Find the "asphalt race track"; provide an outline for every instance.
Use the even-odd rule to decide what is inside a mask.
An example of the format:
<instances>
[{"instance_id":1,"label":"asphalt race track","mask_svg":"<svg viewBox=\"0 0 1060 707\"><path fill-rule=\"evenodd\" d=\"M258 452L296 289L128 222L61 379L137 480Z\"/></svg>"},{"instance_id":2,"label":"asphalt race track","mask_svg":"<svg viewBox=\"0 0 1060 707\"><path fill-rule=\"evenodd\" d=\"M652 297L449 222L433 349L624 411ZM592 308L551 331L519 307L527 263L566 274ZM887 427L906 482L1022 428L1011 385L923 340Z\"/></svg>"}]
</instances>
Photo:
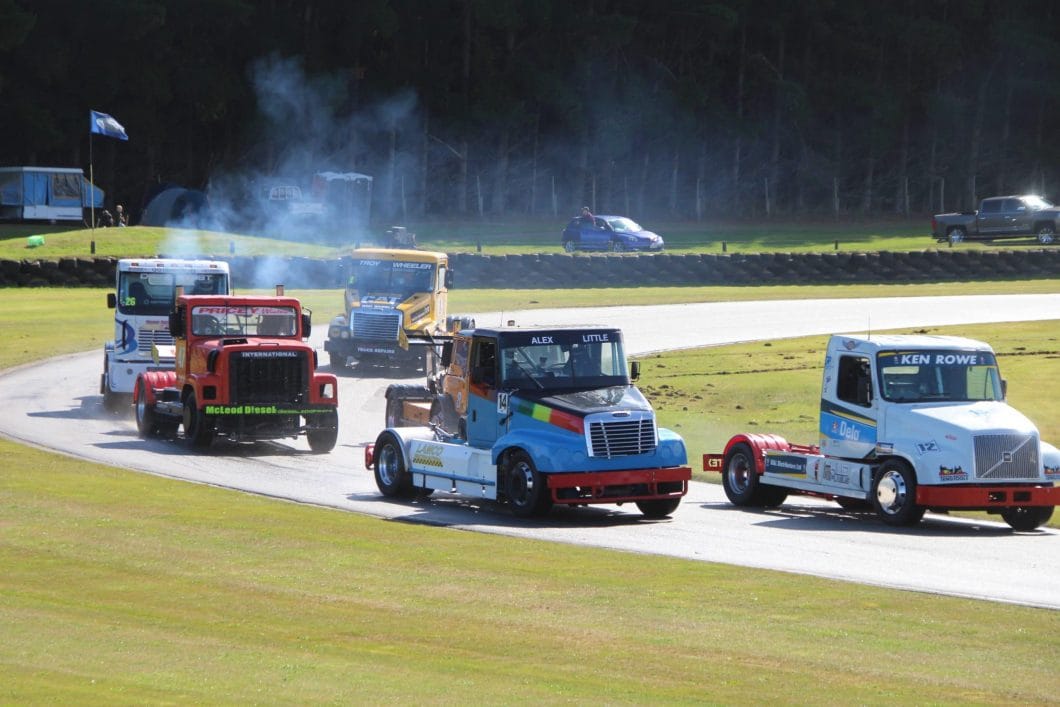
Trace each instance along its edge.
<instances>
[{"instance_id":1,"label":"asphalt race track","mask_svg":"<svg viewBox=\"0 0 1060 707\"><path fill-rule=\"evenodd\" d=\"M209 453L191 454L177 441L139 439L132 416L105 412L98 392L101 351L90 351L12 369L0 375L0 397L7 410L0 420L0 433L15 440L118 467L389 518L496 533L793 572L883 586L1060 609L1060 532L1051 529L1015 534L1002 522L976 522L929 514L921 524L907 530L886 527L871 514L846 513L833 503L794 497L776 511L751 511L730 507L719 484L693 483L690 493L670 520L644 521L635 507L607 506L556 510L536 522L514 519L504 506L437 493L424 503L393 503L382 498L363 462L363 449L382 429L385 387L394 380L350 371L340 377L340 437L333 452L313 455L303 439L245 444L218 443ZM1036 295L897 298L631 306L476 314L477 324L594 324L622 326L629 354L743 341L918 326L1011 321L1054 320L1042 326L1059 326L1060 294ZM317 326L314 343L321 352L325 326ZM816 400L806 400L808 411L816 407Z\"/></svg>"}]
</instances>

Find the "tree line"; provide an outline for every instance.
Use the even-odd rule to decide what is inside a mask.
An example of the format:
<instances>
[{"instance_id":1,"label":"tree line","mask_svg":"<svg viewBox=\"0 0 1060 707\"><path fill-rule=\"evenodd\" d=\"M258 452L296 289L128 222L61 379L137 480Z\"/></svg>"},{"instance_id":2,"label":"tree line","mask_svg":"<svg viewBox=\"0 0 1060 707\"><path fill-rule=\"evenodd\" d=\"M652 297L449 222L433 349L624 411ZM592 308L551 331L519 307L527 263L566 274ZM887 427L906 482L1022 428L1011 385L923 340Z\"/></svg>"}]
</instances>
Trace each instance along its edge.
<instances>
[{"instance_id":1,"label":"tree line","mask_svg":"<svg viewBox=\"0 0 1060 707\"><path fill-rule=\"evenodd\" d=\"M317 170L353 171L373 175L373 215L388 219L482 215L568 216L580 206L646 219L915 215L972 207L980 196L1018 192L1060 197L1060 6L1050 0L655 0L93 0L0 0L0 164L89 167L88 110L108 112L126 126L129 142L92 138L92 169L109 199L137 207L158 184L173 183L195 188L249 190L270 177L306 178Z\"/></svg>"}]
</instances>

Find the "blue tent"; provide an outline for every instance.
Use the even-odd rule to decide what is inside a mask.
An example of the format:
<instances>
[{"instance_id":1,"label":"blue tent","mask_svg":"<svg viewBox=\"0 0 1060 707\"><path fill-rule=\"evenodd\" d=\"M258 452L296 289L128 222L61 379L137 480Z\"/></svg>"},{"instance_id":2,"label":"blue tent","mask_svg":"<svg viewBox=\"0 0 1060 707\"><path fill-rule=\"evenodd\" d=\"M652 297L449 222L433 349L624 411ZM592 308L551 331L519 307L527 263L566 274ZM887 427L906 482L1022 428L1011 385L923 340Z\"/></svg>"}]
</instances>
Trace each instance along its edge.
<instances>
[{"instance_id":1,"label":"blue tent","mask_svg":"<svg viewBox=\"0 0 1060 707\"><path fill-rule=\"evenodd\" d=\"M90 183L84 176L81 168L33 167L0 167L0 219L9 220L85 221L84 209L94 206L98 209L103 208L104 192Z\"/></svg>"}]
</instances>

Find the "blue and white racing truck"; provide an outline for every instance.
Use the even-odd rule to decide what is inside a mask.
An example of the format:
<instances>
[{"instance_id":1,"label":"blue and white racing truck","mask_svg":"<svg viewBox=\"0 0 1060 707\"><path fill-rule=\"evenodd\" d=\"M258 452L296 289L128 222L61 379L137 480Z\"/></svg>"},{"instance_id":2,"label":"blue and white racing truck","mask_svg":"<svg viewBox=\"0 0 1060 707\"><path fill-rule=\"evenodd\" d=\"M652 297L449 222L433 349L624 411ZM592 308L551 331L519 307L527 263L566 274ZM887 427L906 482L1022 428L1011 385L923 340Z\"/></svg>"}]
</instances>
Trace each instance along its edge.
<instances>
[{"instance_id":1,"label":"blue and white racing truck","mask_svg":"<svg viewBox=\"0 0 1060 707\"><path fill-rule=\"evenodd\" d=\"M105 408L113 410L129 405L135 382L139 374L151 370L168 370L174 366L173 357L154 359L153 348L159 346L172 347L173 339L169 332L168 315L172 311L177 287L183 287L186 294L230 294L230 276L228 263L221 261L144 258L119 260L116 268L115 291L107 294L107 307L115 310L114 339L105 344L100 390Z\"/></svg>"}]
</instances>

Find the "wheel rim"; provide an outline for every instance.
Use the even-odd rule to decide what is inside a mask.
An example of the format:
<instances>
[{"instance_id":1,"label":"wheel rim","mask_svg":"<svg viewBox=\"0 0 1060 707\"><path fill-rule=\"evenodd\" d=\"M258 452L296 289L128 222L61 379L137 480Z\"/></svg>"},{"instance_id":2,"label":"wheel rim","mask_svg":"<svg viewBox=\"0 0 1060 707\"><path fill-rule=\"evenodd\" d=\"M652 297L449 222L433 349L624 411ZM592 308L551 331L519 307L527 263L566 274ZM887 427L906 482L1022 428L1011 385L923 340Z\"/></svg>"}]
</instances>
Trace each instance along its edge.
<instances>
[{"instance_id":1,"label":"wheel rim","mask_svg":"<svg viewBox=\"0 0 1060 707\"><path fill-rule=\"evenodd\" d=\"M751 471L746 459L742 454L734 456L728 467L727 474L729 484L733 491L739 494L746 492L750 485Z\"/></svg>"},{"instance_id":2,"label":"wheel rim","mask_svg":"<svg viewBox=\"0 0 1060 707\"><path fill-rule=\"evenodd\" d=\"M898 513L906 504L908 497L908 489L904 477L897 471L889 470L882 475L877 486L877 498L879 505L883 512L892 515Z\"/></svg>"},{"instance_id":3,"label":"wheel rim","mask_svg":"<svg viewBox=\"0 0 1060 707\"><path fill-rule=\"evenodd\" d=\"M613 252L625 252L625 245L620 241L616 241L613 245Z\"/></svg>"},{"instance_id":4,"label":"wheel rim","mask_svg":"<svg viewBox=\"0 0 1060 707\"><path fill-rule=\"evenodd\" d=\"M1054 239L1054 233L1048 230L1044 230L1038 233L1038 239L1039 243L1043 245L1047 245L1052 243Z\"/></svg>"},{"instance_id":5,"label":"wheel rim","mask_svg":"<svg viewBox=\"0 0 1060 707\"><path fill-rule=\"evenodd\" d=\"M391 445L387 444L382 449L376 462L376 468L381 482L388 487L393 486L397 483L399 471L399 465L400 461L396 449Z\"/></svg>"},{"instance_id":6,"label":"wheel rim","mask_svg":"<svg viewBox=\"0 0 1060 707\"><path fill-rule=\"evenodd\" d=\"M574 242L570 240L564 242L564 250L567 252L571 252L575 249Z\"/></svg>"},{"instance_id":7,"label":"wheel rim","mask_svg":"<svg viewBox=\"0 0 1060 707\"><path fill-rule=\"evenodd\" d=\"M959 243L963 241L964 237L963 232L959 230L955 230L950 232L949 239L951 243Z\"/></svg>"},{"instance_id":8,"label":"wheel rim","mask_svg":"<svg viewBox=\"0 0 1060 707\"><path fill-rule=\"evenodd\" d=\"M508 489L510 502L518 506L524 506L528 504L530 498L534 491L534 475L532 469L525 461L521 461L513 466L509 479Z\"/></svg>"}]
</instances>

